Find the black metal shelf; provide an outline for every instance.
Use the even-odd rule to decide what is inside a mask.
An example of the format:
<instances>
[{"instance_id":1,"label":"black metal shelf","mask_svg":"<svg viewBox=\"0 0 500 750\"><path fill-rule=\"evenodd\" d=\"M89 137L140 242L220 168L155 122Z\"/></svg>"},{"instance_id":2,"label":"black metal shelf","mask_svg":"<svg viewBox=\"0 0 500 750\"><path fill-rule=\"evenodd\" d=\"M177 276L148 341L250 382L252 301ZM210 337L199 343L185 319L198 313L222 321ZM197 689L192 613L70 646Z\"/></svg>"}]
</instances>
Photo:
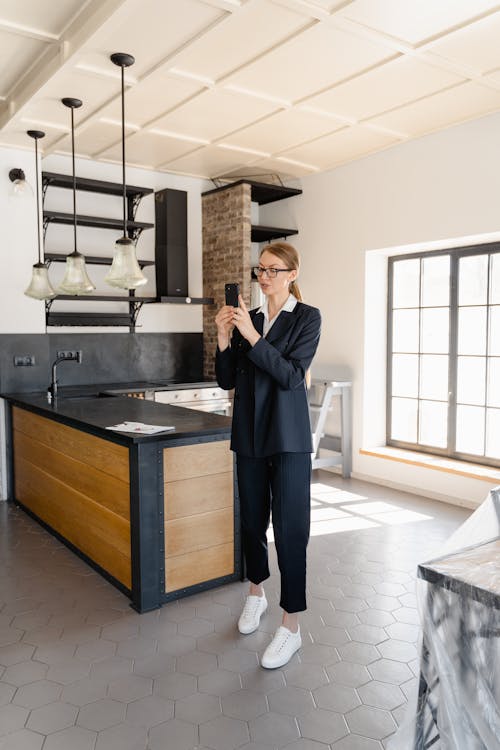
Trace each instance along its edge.
<instances>
[{"instance_id":1,"label":"black metal shelf","mask_svg":"<svg viewBox=\"0 0 500 750\"><path fill-rule=\"evenodd\" d=\"M214 299L207 297L198 298L192 297L161 296L157 301L161 303L182 304L199 304L206 305L214 304Z\"/></svg>"},{"instance_id":2,"label":"black metal shelf","mask_svg":"<svg viewBox=\"0 0 500 750\"><path fill-rule=\"evenodd\" d=\"M203 195L207 195L213 193L241 184L249 184L251 188L251 200L262 205L292 197L302 194L302 190L300 189L265 183L249 179L241 179L232 183L228 183L212 190L204 192Z\"/></svg>"},{"instance_id":3,"label":"black metal shelf","mask_svg":"<svg viewBox=\"0 0 500 750\"><path fill-rule=\"evenodd\" d=\"M94 265L112 265L113 257L95 256L85 255L85 259L86 263ZM51 262L66 262L67 255L60 253L48 253L46 252L44 256L46 261ZM141 268L155 265L155 262L150 260L142 260L138 259L138 263Z\"/></svg>"},{"instance_id":4,"label":"black metal shelf","mask_svg":"<svg viewBox=\"0 0 500 750\"><path fill-rule=\"evenodd\" d=\"M111 195L115 195L119 196L123 195L123 184L87 178L76 177L76 188L83 191ZM42 174L42 183L45 190L48 186L60 188L72 189L73 185L73 177L70 175L44 171ZM151 188L140 187L131 185L126 185L126 197L138 196L142 197L151 194L155 191Z\"/></svg>"},{"instance_id":5,"label":"black metal shelf","mask_svg":"<svg viewBox=\"0 0 500 750\"><path fill-rule=\"evenodd\" d=\"M251 241L259 243L274 240L281 238L285 238L292 235L299 234L297 229L270 227L258 225L251 225Z\"/></svg>"},{"instance_id":6,"label":"black metal shelf","mask_svg":"<svg viewBox=\"0 0 500 750\"><path fill-rule=\"evenodd\" d=\"M123 229L123 220L118 218L99 217L77 214L76 220L78 225L83 226L108 229L119 230ZM73 214L68 214L63 212L44 210L43 215L44 225L53 223L73 226L74 220ZM131 231L140 233L142 230L154 228L154 223L139 222L127 220L127 229L130 235Z\"/></svg>"},{"instance_id":7,"label":"black metal shelf","mask_svg":"<svg viewBox=\"0 0 500 750\"><path fill-rule=\"evenodd\" d=\"M133 291L127 295L57 295L54 299L46 301L46 325L83 326L127 326L130 332L134 331L138 314L143 304L159 301L156 297L136 297ZM127 209L127 218L126 227L128 236L136 243L144 229L154 228L154 223L135 222L136 212L142 198L153 193L154 189L130 185L126 185L125 190ZM57 312L52 311L52 304L55 300L72 301L107 301L128 303L129 313ZM123 196L123 185L119 183L76 177L76 190L119 196ZM78 215L75 220L79 226L117 230L123 230L123 219ZM42 172L43 197L45 202L46 191L50 187L73 189L73 175L50 172ZM64 212L43 210L44 234L49 224L73 225L75 216ZM86 256L86 262L95 265L111 265L113 258L105 256ZM66 258L65 254L48 252L44 254L47 262L64 262ZM155 265L153 261L138 260L140 268Z\"/></svg>"},{"instance_id":8,"label":"black metal shelf","mask_svg":"<svg viewBox=\"0 0 500 750\"><path fill-rule=\"evenodd\" d=\"M109 301L131 303L131 302L138 303L150 303L159 301L156 297L144 297L128 295L100 295L98 294L72 295L59 294L51 300L52 302L57 300L72 301L78 300L79 301Z\"/></svg>"},{"instance_id":9,"label":"black metal shelf","mask_svg":"<svg viewBox=\"0 0 500 750\"><path fill-rule=\"evenodd\" d=\"M102 313L54 312L50 312L46 314L46 326L90 326L94 327L99 326L122 326L130 328L131 324L131 315L128 313Z\"/></svg>"}]
</instances>

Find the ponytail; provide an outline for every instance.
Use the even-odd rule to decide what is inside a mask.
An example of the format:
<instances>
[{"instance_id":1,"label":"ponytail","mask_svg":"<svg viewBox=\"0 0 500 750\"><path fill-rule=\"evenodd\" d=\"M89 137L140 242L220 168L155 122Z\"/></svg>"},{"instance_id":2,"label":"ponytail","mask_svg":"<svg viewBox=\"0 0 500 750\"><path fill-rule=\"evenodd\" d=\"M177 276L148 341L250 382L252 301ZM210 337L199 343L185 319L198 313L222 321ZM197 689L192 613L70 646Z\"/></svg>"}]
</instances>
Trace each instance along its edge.
<instances>
[{"instance_id":1,"label":"ponytail","mask_svg":"<svg viewBox=\"0 0 500 750\"><path fill-rule=\"evenodd\" d=\"M289 287L289 291L298 301L302 301L303 299L300 291L299 286L296 281L292 281Z\"/></svg>"}]
</instances>

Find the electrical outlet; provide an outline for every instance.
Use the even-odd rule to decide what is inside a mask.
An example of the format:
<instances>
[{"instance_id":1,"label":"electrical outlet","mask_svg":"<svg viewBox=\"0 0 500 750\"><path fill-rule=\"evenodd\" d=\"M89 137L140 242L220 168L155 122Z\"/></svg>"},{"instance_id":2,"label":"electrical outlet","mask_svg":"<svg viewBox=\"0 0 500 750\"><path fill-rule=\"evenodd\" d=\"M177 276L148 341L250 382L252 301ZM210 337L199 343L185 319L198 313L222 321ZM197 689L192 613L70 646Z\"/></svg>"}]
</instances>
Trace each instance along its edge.
<instances>
[{"instance_id":1,"label":"electrical outlet","mask_svg":"<svg viewBox=\"0 0 500 750\"><path fill-rule=\"evenodd\" d=\"M57 352L57 357L72 361L76 361L77 363L81 363L82 359L82 350L61 350Z\"/></svg>"},{"instance_id":2,"label":"electrical outlet","mask_svg":"<svg viewBox=\"0 0 500 750\"><path fill-rule=\"evenodd\" d=\"M35 366L35 355L25 355L23 356L14 356L14 366Z\"/></svg>"}]
</instances>

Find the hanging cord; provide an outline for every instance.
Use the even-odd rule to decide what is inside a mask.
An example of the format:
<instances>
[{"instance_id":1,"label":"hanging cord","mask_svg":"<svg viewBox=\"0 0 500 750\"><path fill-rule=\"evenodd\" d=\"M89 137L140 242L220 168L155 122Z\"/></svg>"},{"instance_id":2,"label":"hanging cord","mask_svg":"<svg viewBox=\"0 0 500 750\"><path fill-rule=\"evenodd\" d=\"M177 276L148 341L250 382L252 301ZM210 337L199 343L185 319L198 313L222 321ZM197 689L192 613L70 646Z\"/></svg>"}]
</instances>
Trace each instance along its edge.
<instances>
[{"instance_id":1,"label":"hanging cord","mask_svg":"<svg viewBox=\"0 0 500 750\"><path fill-rule=\"evenodd\" d=\"M122 172L123 194L123 235L125 239L127 236L127 228L126 205L126 185L125 178L126 180L125 169L125 101L124 78L124 66L122 63L121 68L121 105L122 127Z\"/></svg>"},{"instance_id":2,"label":"hanging cord","mask_svg":"<svg viewBox=\"0 0 500 750\"><path fill-rule=\"evenodd\" d=\"M36 187L37 204L37 208L38 248L38 261L41 265L42 262L41 247L40 222L40 211L39 188L38 161L38 141L35 137L35 161L36 169L35 173Z\"/></svg>"},{"instance_id":3,"label":"hanging cord","mask_svg":"<svg viewBox=\"0 0 500 750\"><path fill-rule=\"evenodd\" d=\"M71 121L72 143L72 159L73 181L73 206L74 228L74 252L77 253L77 227L76 204L76 179L75 156L75 150L74 127L74 110L71 106Z\"/></svg>"}]
</instances>

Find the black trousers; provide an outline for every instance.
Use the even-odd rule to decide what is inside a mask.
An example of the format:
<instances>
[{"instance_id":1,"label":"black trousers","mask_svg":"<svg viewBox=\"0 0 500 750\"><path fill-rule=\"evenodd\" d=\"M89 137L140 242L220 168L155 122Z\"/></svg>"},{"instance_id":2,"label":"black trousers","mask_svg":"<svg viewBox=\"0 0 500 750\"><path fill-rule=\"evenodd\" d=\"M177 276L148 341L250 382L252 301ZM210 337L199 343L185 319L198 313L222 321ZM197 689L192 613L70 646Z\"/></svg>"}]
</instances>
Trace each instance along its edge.
<instances>
[{"instance_id":1,"label":"black trousers","mask_svg":"<svg viewBox=\"0 0 500 750\"><path fill-rule=\"evenodd\" d=\"M269 577L268 552L266 533L272 512L272 518L278 561L281 577L281 593L280 606L289 613L306 610L306 550L309 538L310 524L311 453L283 453L261 458L248 457L237 454L237 470L242 526L242 541L247 570L247 576L252 583L258 584Z\"/></svg>"}]
</instances>

